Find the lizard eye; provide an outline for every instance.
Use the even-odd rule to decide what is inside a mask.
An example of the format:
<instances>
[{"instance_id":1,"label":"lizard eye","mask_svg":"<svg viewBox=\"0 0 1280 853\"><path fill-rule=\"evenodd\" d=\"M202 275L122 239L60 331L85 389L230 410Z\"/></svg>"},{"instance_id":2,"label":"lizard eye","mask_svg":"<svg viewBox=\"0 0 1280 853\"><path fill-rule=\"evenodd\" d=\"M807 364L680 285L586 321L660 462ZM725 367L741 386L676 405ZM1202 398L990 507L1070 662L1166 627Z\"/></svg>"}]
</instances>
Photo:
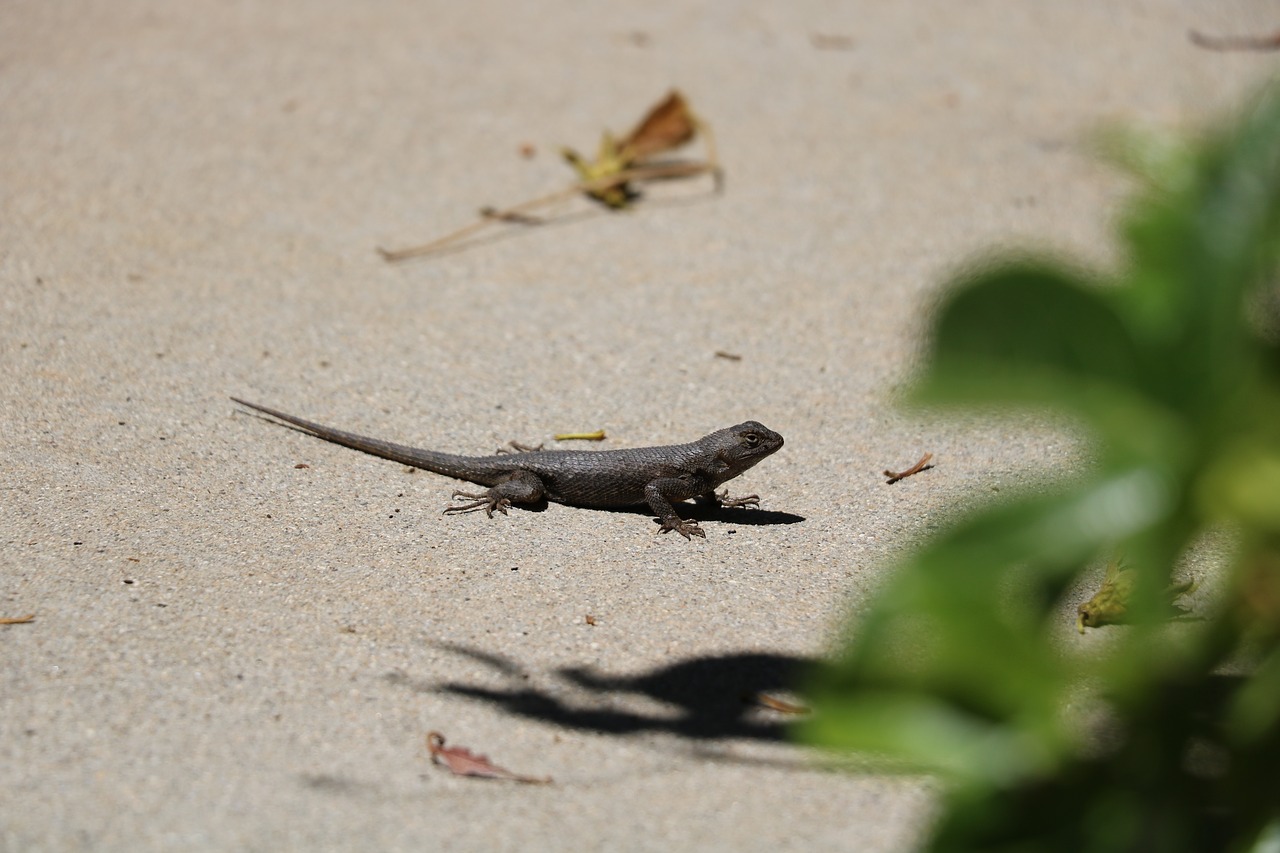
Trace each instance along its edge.
<instances>
[{"instance_id":1,"label":"lizard eye","mask_svg":"<svg viewBox=\"0 0 1280 853\"><path fill-rule=\"evenodd\" d=\"M749 448L753 448L759 445L761 440L758 434L754 432L748 432L743 435L743 443Z\"/></svg>"}]
</instances>

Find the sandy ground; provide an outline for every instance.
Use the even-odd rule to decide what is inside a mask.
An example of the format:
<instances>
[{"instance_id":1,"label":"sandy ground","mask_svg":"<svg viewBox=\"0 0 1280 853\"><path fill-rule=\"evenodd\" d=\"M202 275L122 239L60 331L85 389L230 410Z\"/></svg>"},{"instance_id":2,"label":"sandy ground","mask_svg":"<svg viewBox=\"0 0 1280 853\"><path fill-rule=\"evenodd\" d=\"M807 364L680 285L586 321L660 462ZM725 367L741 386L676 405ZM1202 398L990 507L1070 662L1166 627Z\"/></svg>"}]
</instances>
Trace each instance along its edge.
<instances>
[{"instance_id":1,"label":"sandy ground","mask_svg":"<svg viewBox=\"0 0 1280 853\"><path fill-rule=\"evenodd\" d=\"M0 616L36 619L0 629L0 842L4 850L909 849L925 830L936 792L928 781L826 771L786 738L784 717L742 705L741 694L776 687L833 646L843 618L864 606L890 561L966 500L1079 464L1080 448L1061 434L1023 424L929 420L894 409L946 275L993 244L1032 245L1108 261L1108 227L1126 183L1084 151L1086 133L1108 119L1192 126L1274 70L1273 56L1212 54L1189 45L1186 30L1268 33L1280 25L1274 4L1255 2L871 2L581 4L568 2L54 2L8 0L0 29L0 430ZM648 514L552 507L495 518L441 515L455 482L313 440L237 410L230 393L358 431L446 450L487 453L510 439L544 441L557 431L607 429L607 448L678 442L751 417L784 434L787 447L730 486L762 495L763 512L731 511L704 521L705 542L658 535ZM570 202L549 226L500 234L462 251L390 266L373 249L422 241L466 223L480 205L513 203L565 184L558 144L593 150L601 129L624 130L674 85L713 127L728 181L721 196L699 180L665 186L624 215ZM455 778L428 761L423 738L430 729L554 785L528 786ZM929 450L938 467L891 487L877 473Z\"/></svg>"}]
</instances>

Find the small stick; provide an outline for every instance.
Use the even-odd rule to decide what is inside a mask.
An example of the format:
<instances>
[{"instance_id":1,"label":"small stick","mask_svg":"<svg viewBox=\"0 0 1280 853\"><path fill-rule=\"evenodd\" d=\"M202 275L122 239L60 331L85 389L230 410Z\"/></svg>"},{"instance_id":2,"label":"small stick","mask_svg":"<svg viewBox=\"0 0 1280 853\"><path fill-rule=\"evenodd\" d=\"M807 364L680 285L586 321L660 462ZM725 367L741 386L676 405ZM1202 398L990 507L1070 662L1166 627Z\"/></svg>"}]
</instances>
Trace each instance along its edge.
<instances>
[{"instance_id":1,"label":"small stick","mask_svg":"<svg viewBox=\"0 0 1280 853\"><path fill-rule=\"evenodd\" d=\"M514 224L531 225L543 224L544 220L535 216L516 212L499 210L490 206L480 208L479 214L486 219L493 219Z\"/></svg>"},{"instance_id":2,"label":"small stick","mask_svg":"<svg viewBox=\"0 0 1280 853\"><path fill-rule=\"evenodd\" d=\"M482 219L425 244L393 250L378 247L378 251L387 262L397 262L433 253L494 224L506 222L528 225L539 224L546 221L526 215L529 209L547 205L583 193L588 194L605 191L631 181L660 180L694 176L710 172L714 178L717 193L723 188L723 174L715 162L677 162L631 168L588 182L578 183L553 193L501 209L486 207L481 210Z\"/></svg>"},{"instance_id":3,"label":"small stick","mask_svg":"<svg viewBox=\"0 0 1280 853\"><path fill-rule=\"evenodd\" d=\"M934 454L926 452L923 457L914 465L910 468L900 473L896 473L887 469L882 474L888 478L887 484L893 484L904 478L909 477L922 471L934 467L927 464Z\"/></svg>"},{"instance_id":4,"label":"small stick","mask_svg":"<svg viewBox=\"0 0 1280 853\"><path fill-rule=\"evenodd\" d=\"M575 195L580 190L575 186L500 210L490 208L482 212L482 219L437 239L424 244L403 249L389 250L378 246L378 251L387 262L396 262L432 253L464 238L480 231L493 224L511 220L531 208L551 203Z\"/></svg>"},{"instance_id":5,"label":"small stick","mask_svg":"<svg viewBox=\"0 0 1280 853\"><path fill-rule=\"evenodd\" d=\"M1267 36L1258 37L1242 36L1211 36L1192 30L1188 32L1189 39L1193 44L1206 49L1218 51L1271 51L1280 49L1280 32Z\"/></svg>"}]
</instances>

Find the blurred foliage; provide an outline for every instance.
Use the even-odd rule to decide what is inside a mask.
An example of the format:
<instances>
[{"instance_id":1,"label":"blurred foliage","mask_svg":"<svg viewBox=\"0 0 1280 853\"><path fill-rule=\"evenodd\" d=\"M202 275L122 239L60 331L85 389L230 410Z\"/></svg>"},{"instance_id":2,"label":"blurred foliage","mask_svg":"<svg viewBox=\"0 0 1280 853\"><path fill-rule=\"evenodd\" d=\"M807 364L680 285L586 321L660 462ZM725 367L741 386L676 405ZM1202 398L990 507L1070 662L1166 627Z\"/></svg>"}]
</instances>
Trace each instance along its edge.
<instances>
[{"instance_id":1,"label":"blurred foliage","mask_svg":"<svg viewBox=\"0 0 1280 853\"><path fill-rule=\"evenodd\" d=\"M927 848L931 850L1178 851L1280 849L1280 352L1272 316L1280 235L1280 97L1268 92L1250 103L1233 129L1193 143L1126 130L1105 140L1111 157L1137 175L1141 186L1118 224L1124 263L1117 274L1089 274L1055 261L1019 258L991 263L957 282L937 314L925 374L914 390L915 401L933 406L1046 408L1076 418L1097 441L1095 459L1087 474L1057 488L972 511L904 561L854 625L842 657L812 688L818 713L803 731L811 742L882 756L903 769L933 772L946 782L944 806ZM1233 546L1205 618L1168 624L1172 570L1207 530L1231 537ZM1104 642L1079 637L1069 621L1076 602L1066 600L1086 569L1123 555L1126 626L1108 628Z\"/></svg>"}]
</instances>

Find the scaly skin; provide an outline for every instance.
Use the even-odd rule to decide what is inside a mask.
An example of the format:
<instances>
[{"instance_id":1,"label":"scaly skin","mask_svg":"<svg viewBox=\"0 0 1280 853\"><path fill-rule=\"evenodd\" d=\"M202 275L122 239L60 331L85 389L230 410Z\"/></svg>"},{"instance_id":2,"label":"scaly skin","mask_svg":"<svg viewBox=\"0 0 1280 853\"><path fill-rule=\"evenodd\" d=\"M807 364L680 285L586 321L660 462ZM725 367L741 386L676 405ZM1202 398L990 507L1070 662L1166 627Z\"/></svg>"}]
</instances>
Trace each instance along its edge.
<instances>
[{"instance_id":1,"label":"scaly skin","mask_svg":"<svg viewBox=\"0 0 1280 853\"><path fill-rule=\"evenodd\" d=\"M679 518L672 505L695 497L725 506L759 506L759 497L752 495L732 500L714 489L737 476L783 446L783 437L752 420L717 431L689 444L601 451L537 451L489 456L464 456L405 446L332 428L271 408L232 397L235 402L289 424L318 438L400 463L489 487L485 493L454 492L454 497L468 498L473 502L446 508L445 513L484 510L490 518L495 510L504 513L511 504L530 504L548 500L568 505L595 508L617 508L647 504L662 521L660 532L676 531L687 539L706 536L696 522Z\"/></svg>"}]
</instances>

